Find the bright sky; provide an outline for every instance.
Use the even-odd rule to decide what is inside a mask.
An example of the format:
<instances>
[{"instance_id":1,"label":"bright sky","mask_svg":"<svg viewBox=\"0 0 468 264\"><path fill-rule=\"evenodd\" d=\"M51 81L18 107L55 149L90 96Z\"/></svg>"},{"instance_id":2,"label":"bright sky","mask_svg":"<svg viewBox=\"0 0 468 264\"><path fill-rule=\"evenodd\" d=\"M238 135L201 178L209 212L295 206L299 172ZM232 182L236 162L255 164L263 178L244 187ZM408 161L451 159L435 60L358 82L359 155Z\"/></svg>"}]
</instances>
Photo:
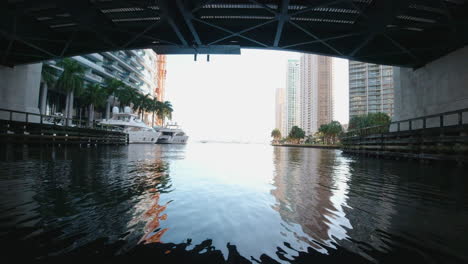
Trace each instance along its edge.
<instances>
[{"instance_id":1,"label":"bright sky","mask_svg":"<svg viewBox=\"0 0 468 264\"><path fill-rule=\"evenodd\" d=\"M275 89L286 85L286 68L288 59L300 59L300 53L274 51L243 49L240 55L210 55L210 62L206 62L206 56L200 55L195 62L193 55L168 55L167 62L166 100L170 100L174 107L173 119L185 130L192 140L209 140L263 142L270 142L270 134L275 125ZM348 67L347 60L334 59L335 109L335 119L343 123L348 123Z\"/></svg>"}]
</instances>

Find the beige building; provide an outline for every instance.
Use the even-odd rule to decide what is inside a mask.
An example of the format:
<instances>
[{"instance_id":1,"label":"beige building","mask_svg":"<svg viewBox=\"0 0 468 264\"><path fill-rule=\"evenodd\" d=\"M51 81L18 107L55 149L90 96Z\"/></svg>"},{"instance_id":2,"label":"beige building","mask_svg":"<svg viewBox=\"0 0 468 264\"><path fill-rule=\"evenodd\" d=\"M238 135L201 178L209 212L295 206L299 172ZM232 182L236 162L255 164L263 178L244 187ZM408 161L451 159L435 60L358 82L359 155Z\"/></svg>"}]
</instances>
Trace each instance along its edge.
<instances>
[{"instance_id":1,"label":"beige building","mask_svg":"<svg viewBox=\"0 0 468 264\"><path fill-rule=\"evenodd\" d=\"M279 130L280 130L282 137L286 137L287 133L285 123L285 112L286 108L285 103L285 89L283 88L277 88L276 90L275 103L275 128Z\"/></svg>"},{"instance_id":2,"label":"beige building","mask_svg":"<svg viewBox=\"0 0 468 264\"><path fill-rule=\"evenodd\" d=\"M303 54L301 57L300 70L300 87L301 123L301 127L306 133L306 135L311 135L318 131L318 128L322 125L331 122L333 118L333 77L332 58L330 57L307 54Z\"/></svg>"}]
</instances>

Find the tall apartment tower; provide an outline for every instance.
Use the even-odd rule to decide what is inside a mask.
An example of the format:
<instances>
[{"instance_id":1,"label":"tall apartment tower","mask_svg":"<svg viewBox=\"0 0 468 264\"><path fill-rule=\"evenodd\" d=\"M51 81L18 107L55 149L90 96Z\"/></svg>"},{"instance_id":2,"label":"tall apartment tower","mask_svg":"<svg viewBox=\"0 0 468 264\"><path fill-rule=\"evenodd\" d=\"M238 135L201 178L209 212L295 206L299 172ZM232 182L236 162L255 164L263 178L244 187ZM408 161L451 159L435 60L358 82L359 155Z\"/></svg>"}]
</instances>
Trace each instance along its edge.
<instances>
[{"instance_id":1,"label":"tall apartment tower","mask_svg":"<svg viewBox=\"0 0 468 264\"><path fill-rule=\"evenodd\" d=\"M312 135L318 131L318 129L321 125L330 123L333 118L333 77L332 58L330 57L307 54L303 54L301 57L300 69L301 111L301 127L306 133L306 135Z\"/></svg>"},{"instance_id":2,"label":"tall apartment tower","mask_svg":"<svg viewBox=\"0 0 468 264\"><path fill-rule=\"evenodd\" d=\"M275 128L279 130L280 130L282 137L286 137L287 133L285 127L285 107L286 109L285 102L285 89L283 88L277 88L276 90L275 103Z\"/></svg>"},{"instance_id":3,"label":"tall apartment tower","mask_svg":"<svg viewBox=\"0 0 468 264\"><path fill-rule=\"evenodd\" d=\"M355 116L364 115L370 113L382 112L386 113L391 117L393 116L394 106L394 95L393 74L393 70L392 66L388 66L365 63L353 61L349 61L349 113L350 119Z\"/></svg>"},{"instance_id":4,"label":"tall apartment tower","mask_svg":"<svg viewBox=\"0 0 468 264\"><path fill-rule=\"evenodd\" d=\"M162 55L158 54L157 56L156 54L157 66L157 87L155 91L158 101L165 101L165 84L167 71L166 68L166 55Z\"/></svg>"},{"instance_id":5,"label":"tall apartment tower","mask_svg":"<svg viewBox=\"0 0 468 264\"><path fill-rule=\"evenodd\" d=\"M106 78L110 78L119 80L129 86L134 88L142 94L148 94L154 98L158 98L160 94L157 94L159 82L158 77L161 65L157 60L157 55L152 49L140 49L136 50L125 50L95 53L71 57L71 59L76 61L85 68L84 79L85 84L94 83L104 84ZM51 114L62 111L64 107L63 102L60 98L63 95L53 87L49 87L45 91L41 91L41 97L47 98L43 111L44 113ZM96 118L103 118L110 115L111 110L108 104L105 113L97 113ZM56 61L52 60L44 63L51 65L57 69L62 70L56 65ZM143 120L149 123L149 115L145 114ZM72 115L78 115L77 109L74 109Z\"/></svg>"},{"instance_id":6,"label":"tall apartment tower","mask_svg":"<svg viewBox=\"0 0 468 264\"><path fill-rule=\"evenodd\" d=\"M162 55L158 54L156 57L157 69L156 80L157 86L155 90L155 99L156 97L158 101L164 102L165 100L165 87L167 70L166 69L166 55ZM163 119L158 117L156 121L156 125L163 126Z\"/></svg>"},{"instance_id":7,"label":"tall apartment tower","mask_svg":"<svg viewBox=\"0 0 468 264\"><path fill-rule=\"evenodd\" d=\"M301 124L300 117L301 119L300 108L300 65L299 60L293 59L289 59L287 67L286 100L286 109L285 132L285 136L287 136L293 126L300 126Z\"/></svg>"}]
</instances>

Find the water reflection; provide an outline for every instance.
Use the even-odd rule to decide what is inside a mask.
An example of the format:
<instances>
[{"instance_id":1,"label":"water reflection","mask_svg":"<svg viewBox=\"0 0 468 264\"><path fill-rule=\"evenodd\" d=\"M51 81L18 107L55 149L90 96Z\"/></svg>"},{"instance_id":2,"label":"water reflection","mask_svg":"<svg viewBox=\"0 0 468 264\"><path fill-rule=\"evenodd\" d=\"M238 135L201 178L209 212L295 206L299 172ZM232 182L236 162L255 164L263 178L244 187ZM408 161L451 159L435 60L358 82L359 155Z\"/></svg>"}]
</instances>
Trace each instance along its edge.
<instances>
[{"instance_id":1,"label":"water reflection","mask_svg":"<svg viewBox=\"0 0 468 264\"><path fill-rule=\"evenodd\" d=\"M298 223L309 237L300 236L296 237L301 240L306 241L314 248L324 253L327 252L319 245L324 244L329 245L330 238L328 234L330 230L330 221L328 220L336 210L330 198L333 194L331 190L325 186L330 186L331 179L331 175L318 171L324 166L328 165L323 163L323 152L311 152L306 149L298 148L287 149L283 148L275 148L274 152L276 169L274 177L274 185L277 188L271 192L277 198L278 202L275 208L287 223ZM308 162L301 162L306 159Z\"/></svg>"},{"instance_id":2,"label":"water reflection","mask_svg":"<svg viewBox=\"0 0 468 264\"><path fill-rule=\"evenodd\" d=\"M415 261L460 262L467 257L467 239L456 235L456 230L466 234L468 230L466 206L467 198L467 179L462 177L464 168L450 167L439 164L429 166L416 163L399 163L392 161L369 159L357 159L343 156L337 151L314 151L298 148L275 148L273 153L275 162L274 184L276 188L271 192L278 201L274 208L291 227L298 223L302 232L293 232L296 238L309 244L312 249L324 254L333 254L338 250L345 250L368 261L377 262L397 261L401 259L411 259ZM452 181L459 181L459 185L453 185ZM461 244L459 238L466 242Z\"/></svg>"},{"instance_id":3,"label":"water reflection","mask_svg":"<svg viewBox=\"0 0 468 264\"><path fill-rule=\"evenodd\" d=\"M49 255L62 255L78 249L80 253L87 248L99 248L102 244L111 244L124 241L121 251L127 249L141 240L145 242L159 241L165 230L158 230L159 221L168 218L163 212L167 205L159 205L159 194L170 192L172 187L168 171L168 163L161 160L161 149L129 148L114 147L93 149L59 148L29 149L28 159L24 160L24 155L11 154L1 163L2 171L0 188L2 195L1 209L2 215L2 243L8 241L5 246L12 249L25 248L30 249L31 256L41 257Z\"/></svg>"},{"instance_id":4,"label":"water reflection","mask_svg":"<svg viewBox=\"0 0 468 264\"><path fill-rule=\"evenodd\" d=\"M310 263L314 262L359 263L371 262L392 263L399 261L454 263L468 261L468 181L463 168L342 156L340 151L296 148L285 148L256 145L212 144L190 144L186 146L133 145L123 147L95 148L0 148L0 245L6 258L43 260L76 258L93 259L115 257L129 261L155 260L164 263Z\"/></svg>"}]
</instances>

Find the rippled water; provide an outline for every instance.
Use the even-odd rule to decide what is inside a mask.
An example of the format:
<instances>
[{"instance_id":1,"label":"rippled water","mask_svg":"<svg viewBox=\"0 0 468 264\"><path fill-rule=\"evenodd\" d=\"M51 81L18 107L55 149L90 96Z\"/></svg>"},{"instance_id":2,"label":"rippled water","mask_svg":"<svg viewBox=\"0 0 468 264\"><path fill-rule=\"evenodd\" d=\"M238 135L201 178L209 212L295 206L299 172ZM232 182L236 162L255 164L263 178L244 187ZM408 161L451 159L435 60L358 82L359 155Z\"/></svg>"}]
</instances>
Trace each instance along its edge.
<instances>
[{"instance_id":1,"label":"rippled water","mask_svg":"<svg viewBox=\"0 0 468 264\"><path fill-rule=\"evenodd\" d=\"M95 259L112 257L151 260L161 263L305 263L319 262L356 263L375 262L394 263L398 261L453 263L468 261L468 175L466 167L346 156L337 150L273 147L265 145L205 144L193 143L186 146L156 145L133 145L122 147L78 148L44 148L1 146L0 151L0 240L3 258L46 260L74 257Z\"/></svg>"}]
</instances>

